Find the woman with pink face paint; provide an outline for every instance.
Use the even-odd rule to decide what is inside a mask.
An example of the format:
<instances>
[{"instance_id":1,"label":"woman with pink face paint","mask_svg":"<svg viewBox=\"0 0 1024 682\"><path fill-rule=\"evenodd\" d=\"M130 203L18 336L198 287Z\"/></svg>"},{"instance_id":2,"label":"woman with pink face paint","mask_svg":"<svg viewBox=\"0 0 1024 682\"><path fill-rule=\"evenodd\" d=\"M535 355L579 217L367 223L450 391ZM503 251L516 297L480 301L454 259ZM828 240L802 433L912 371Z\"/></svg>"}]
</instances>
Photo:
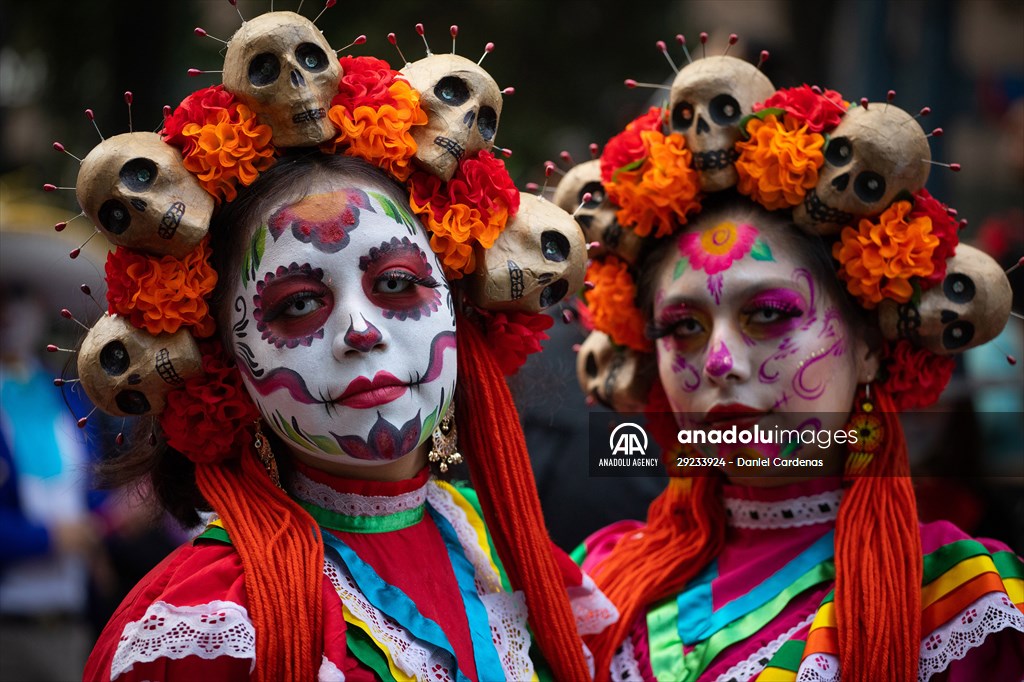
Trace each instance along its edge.
<instances>
[{"instance_id":1,"label":"woman with pink face paint","mask_svg":"<svg viewBox=\"0 0 1024 682\"><path fill-rule=\"evenodd\" d=\"M903 434L887 387L879 378L881 341L867 313L844 292L822 238L799 231L784 217L728 192L705 200L703 211L680 231L650 247L639 261L636 302L646 321L656 375L647 414L649 431L662 442L670 484L649 508L647 522L622 521L593 534L575 555L616 605L624 619L589 641L606 679L713 680L818 680L849 679L976 679L983 670L993 679L1018 680L1024 668L1023 563L1006 545L994 540L973 540L947 521L918 526ZM853 461L870 453L869 469L855 471ZM904 670L898 660L903 650L914 658ZM745 441L729 434L762 434ZM782 433L801 434L779 442Z\"/></svg>"}]
</instances>

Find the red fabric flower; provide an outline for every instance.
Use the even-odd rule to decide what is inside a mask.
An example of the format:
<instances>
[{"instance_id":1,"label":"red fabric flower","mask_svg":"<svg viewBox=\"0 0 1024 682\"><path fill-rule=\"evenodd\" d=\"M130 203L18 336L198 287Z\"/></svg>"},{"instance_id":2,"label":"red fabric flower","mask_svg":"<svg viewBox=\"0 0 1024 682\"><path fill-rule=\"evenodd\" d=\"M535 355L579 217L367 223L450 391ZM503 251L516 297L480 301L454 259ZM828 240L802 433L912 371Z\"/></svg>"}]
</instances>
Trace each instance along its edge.
<instances>
[{"instance_id":1,"label":"red fabric flower","mask_svg":"<svg viewBox=\"0 0 1024 682\"><path fill-rule=\"evenodd\" d=\"M892 397L897 409L901 411L930 405L934 403L948 384L954 370L955 362L952 357L940 355L919 347L904 339L893 342L886 342L883 351L883 369L886 377L882 384Z\"/></svg>"},{"instance_id":2,"label":"red fabric flower","mask_svg":"<svg viewBox=\"0 0 1024 682\"><path fill-rule=\"evenodd\" d=\"M641 137L641 133L647 131L661 131L664 110L657 107L651 107L648 112L630 122L622 132L611 138L605 146L601 156L600 164L602 182L611 182L616 171L622 168L643 160L647 156L648 150L646 143Z\"/></svg>"},{"instance_id":3,"label":"red fabric flower","mask_svg":"<svg viewBox=\"0 0 1024 682\"><path fill-rule=\"evenodd\" d=\"M238 455L244 447L251 447L252 437L248 429L259 417L259 412L246 390L232 360L227 359L219 342L211 341L200 344L204 374L191 378L181 387L168 394L166 407L160 418L162 428L169 446L177 450L196 463L216 463Z\"/></svg>"},{"instance_id":4,"label":"red fabric flower","mask_svg":"<svg viewBox=\"0 0 1024 682\"><path fill-rule=\"evenodd\" d=\"M817 133L834 128L839 122L847 107L840 93L833 90L825 90L820 94L815 93L808 84L797 87L781 89L777 91L762 103L755 104L753 110L757 112L767 108L778 108L799 119L802 124L806 124L809 131Z\"/></svg>"},{"instance_id":5,"label":"red fabric flower","mask_svg":"<svg viewBox=\"0 0 1024 682\"><path fill-rule=\"evenodd\" d=\"M193 123L202 126L216 119L217 113L221 111L231 111L235 102L234 96L225 90L223 85L216 85L196 91L185 98L169 117L165 119L161 134L164 141L187 153L197 144L194 137L183 136L183 129L186 124Z\"/></svg>"},{"instance_id":6,"label":"red fabric flower","mask_svg":"<svg viewBox=\"0 0 1024 682\"><path fill-rule=\"evenodd\" d=\"M545 333L555 322L549 315L541 313L507 312L482 312L484 320L484 329L486 338L503 373L507 376L513 375L526 361L529 355L542 349L541 343L550 337Z\"/></svg>"},{"instance_id":7,"label":"red fabric flower","mask_svg":"<svg viewBox=\"0 0 1024 682\"><path fill-rule=\"evenodd\" d=\"M932 255L932 259L935 269L931 275L919 277L922 289L928 289L942 282L945 277L947 260L952 257L959 242L957 221L949 215L947 207L930 195L926 189L921 189L913 195L914 199L913 207L909 215L910 220L923 216L928 217L931 221L933 234L940 240Z\"/></svg>"},{"instance_id":8,"label":"red fabric flower","mask_svg":"<svg viewBox=\"0 0 1024 682\"><path fill-rule=\"evenodd\" d=\"M360 106L369 106L377 110L384 105L397 105L390 93L389 88L398 72L393 70L386 61L367 56L359 57L346 56L339 60L343 73L338 86L338 94L332 99L331 106L340 105L351 111Z\"/></svg>"}]
</instances>

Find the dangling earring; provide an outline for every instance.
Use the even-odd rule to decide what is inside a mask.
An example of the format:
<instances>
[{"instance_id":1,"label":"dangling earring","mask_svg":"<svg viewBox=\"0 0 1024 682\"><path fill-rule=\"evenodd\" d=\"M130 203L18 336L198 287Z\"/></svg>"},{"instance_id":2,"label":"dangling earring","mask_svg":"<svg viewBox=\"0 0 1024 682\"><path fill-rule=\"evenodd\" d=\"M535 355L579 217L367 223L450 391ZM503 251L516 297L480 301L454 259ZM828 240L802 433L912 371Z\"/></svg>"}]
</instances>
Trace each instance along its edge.
<instances>
[{"instance_id":1,"label":"dangling earring","mask_svg":"<svg viewBox=\"0 0 1024 682\"><path fill-rule=\"evenodd\" d=\"M432 437L432 446L427 459L432 463L439 462L439 469L441 473L446 473L450 465L457 465L462 463L463 459L461 455L457 450L457 433L454 421L454 407L450 404L445 415L433 430Z\"/></svg>"},{"instance_id":2,"label":"dangling earring","mask_svg":"<svg viewBox=\"0 0 1024 682\"><path fill-rule=\"evenodd\" d=\"M262 421L258 418L255 422L254 446L263 465L272 481L278 488L282 488L280 481L280 477L275 457L271 449L269 442L262 433L261 429Z\"/></svg>"},{"instance_id":3,"label":"dangling earring","mask_svg":"<svg viewBox=\"0 0 1024 682\"><path fill-rule=\"evenodd\" d=\"M875 406L871 398L870 381L861 388L855 396L854 409L848 423L848 430L854 432L851 437L844 475L849 477L861 474L867 469L875 454L881 446L885 433L880 419L875 413ZM851 441L855 434L856 442Z\"/></svg>"}]
</instances>

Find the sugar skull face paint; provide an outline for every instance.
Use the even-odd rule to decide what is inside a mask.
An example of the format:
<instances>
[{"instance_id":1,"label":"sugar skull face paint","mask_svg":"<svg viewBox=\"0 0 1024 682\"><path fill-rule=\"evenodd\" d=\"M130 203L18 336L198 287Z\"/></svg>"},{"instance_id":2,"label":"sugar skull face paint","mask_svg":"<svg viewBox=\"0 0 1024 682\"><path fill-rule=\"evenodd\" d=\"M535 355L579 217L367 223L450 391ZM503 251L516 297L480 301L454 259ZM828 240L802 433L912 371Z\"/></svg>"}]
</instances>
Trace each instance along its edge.
<instances>
[{"instance_id":1,"label":"sugar skull face paint","mask_svg":"<svg viewBox=\"0 0 1024 682\"><path fill-rule=\"evenodd\" d=\"M678 256L665 262L656 280L650 335L655 338L660 378L674 412L685 415L683 427L717 428L735 423L749 428L755 423L790 428L807 428L808 419L821 429L841 429L849 412L859 378L871 374L863 360L867 352L852 336L835 303L808 268L802 242L784 232L789 226L726 220L702 229L700 222L677 240ZM760 456L786 454L775 445L743 445L747 455L760 451ZM731 457L742 456L737 445L708 446L712 454Z\"/></svg>"},{"instance_id":2,"label":"sugar skull face paint","mask_svg":"<svg viewBox=\"0 0 1024 682\"><path fill-rule=\"evenodd\" d=\"M245 249L240 280L234 286L233 346L246 386L270 426L296 453L330 462L365 465L394 461L423 443L445 411L454 391L456 376L455 326L450 297L441 295L446 282L425 235L405 209L379 191L336 175L311 187L309 195L270 208Z\"/></svg>"}]
</instances>

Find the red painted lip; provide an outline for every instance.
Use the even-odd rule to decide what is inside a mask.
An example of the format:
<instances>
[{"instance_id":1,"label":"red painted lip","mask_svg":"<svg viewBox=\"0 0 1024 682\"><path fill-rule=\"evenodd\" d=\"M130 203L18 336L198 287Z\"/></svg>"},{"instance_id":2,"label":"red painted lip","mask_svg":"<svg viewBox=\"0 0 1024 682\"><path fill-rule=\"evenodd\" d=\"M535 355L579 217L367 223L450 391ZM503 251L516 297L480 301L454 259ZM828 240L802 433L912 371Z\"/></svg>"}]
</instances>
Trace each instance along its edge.
<instances>
[{"instance_id":1,"label":"red painted lip","mask_svg":"<svg viewBox=\"0 0 1024 682\"><path fill-rule=\"evenodd\" d=\"M372 381L362 376L355 378L339 397L335 399L334 403L357 409L366 409L389 403L402 396L408 389L408 385L386 371L382 370L375 375Z\"/></svg>"},{"instance_id":2,"label":"red painted lip","mask_svg":"<svg viewBox=\"0 0 1024 682\"><path fill-rule=\"evenodd\" d=\"M734 424L741 427L751 425L760 419L763 415L768 414L768 411L741 404L722 404L713 406L703 417L703 423L714 426L728 426Z\"/></svg>"}]
</instances>

